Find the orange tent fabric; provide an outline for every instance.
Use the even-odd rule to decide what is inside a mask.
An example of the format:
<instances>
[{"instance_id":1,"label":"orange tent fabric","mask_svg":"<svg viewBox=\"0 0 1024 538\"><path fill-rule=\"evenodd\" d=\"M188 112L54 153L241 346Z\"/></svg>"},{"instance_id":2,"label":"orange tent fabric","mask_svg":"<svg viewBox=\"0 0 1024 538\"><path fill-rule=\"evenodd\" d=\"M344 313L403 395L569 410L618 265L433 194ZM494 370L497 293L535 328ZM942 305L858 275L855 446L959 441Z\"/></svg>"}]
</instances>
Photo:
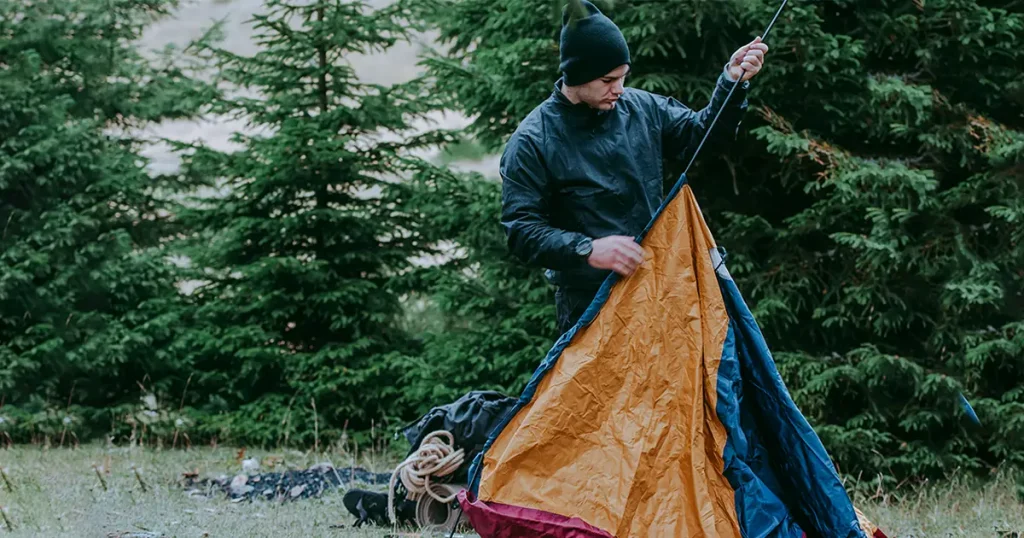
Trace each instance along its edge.
<instances>
[{"instance_id":1,"label":"orange tent fabric","mask_svg":"<svg viewBox=\"0 0 1024 538\"><path fill-rule=\"evenodd\" d=\"M660 536L734 538L757 536L809 536L864 537L865 531L819 440L789 398L751 315L735 286L684 176L641 238L646 260L629 279L610 278L578 325L561 337L537 371L510 417L498 429L472 467L470 489L459 496L464 510L481 536L582 536L591 537Z\"/></svg>"}]
</instances>

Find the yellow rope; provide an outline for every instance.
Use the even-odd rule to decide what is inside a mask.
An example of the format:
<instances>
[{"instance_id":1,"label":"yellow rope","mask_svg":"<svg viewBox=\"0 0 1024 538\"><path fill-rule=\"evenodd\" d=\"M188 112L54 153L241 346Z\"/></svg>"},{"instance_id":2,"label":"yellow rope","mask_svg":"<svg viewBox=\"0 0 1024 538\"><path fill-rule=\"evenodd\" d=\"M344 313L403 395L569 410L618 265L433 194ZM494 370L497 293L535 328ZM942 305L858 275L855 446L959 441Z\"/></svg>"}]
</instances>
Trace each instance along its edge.
<instances>
[{"instance_id":1,"label":"yellow rope","mask_svg":"<svg viewBox=\"0 0 1024 538\"><path fill-rule=\"evenodd\" d=\"M439 502L447 504L456 499L457 493L449 493L448 488L436 488L442 484L431 484L431 478L439 478L453 473L459 469L464 462L465 454L463 449L454 450L454 436L449 432L440 430L431 433L422 441L420 447L396 468L392 475L389 485L388 510L391 521L397 522L394 506L394 494L396 482L399 478L410 494L406 497L412 500L417 500L425 493Z\"/></svg>"}]
</instances>

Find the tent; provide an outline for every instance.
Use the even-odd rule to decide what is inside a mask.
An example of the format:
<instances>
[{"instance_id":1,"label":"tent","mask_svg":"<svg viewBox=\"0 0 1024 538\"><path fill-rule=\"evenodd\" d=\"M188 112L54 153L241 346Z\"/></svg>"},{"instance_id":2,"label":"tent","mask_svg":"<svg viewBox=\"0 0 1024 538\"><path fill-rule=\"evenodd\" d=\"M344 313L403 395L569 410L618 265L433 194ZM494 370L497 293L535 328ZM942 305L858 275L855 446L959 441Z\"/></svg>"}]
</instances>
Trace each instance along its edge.
<instances>
[{"instance_id":1,"label":"tent","mask_svg":"<svg viewBox=\"0 0 1024 538\"><path fill-rule=\"evenodd\" d=\"M601 537L780 538L885 536L855 509L825 449L787 392L760 331L729 272L683 175L639 239L646 253L643 265L626 280L611 275L577 325L560 337L538 368L519 399L498 424L471 465L469 486L458 495L461 508L483 538L536 536L597 538Z\"/></svg>"}]
</instances>

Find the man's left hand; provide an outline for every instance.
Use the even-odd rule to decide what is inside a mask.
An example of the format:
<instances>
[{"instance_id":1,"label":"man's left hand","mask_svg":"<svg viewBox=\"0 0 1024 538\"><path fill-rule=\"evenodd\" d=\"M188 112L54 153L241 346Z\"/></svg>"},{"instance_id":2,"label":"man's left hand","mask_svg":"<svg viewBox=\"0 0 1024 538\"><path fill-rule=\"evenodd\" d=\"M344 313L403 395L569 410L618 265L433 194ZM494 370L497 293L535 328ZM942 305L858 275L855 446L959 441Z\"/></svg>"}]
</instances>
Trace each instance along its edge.
<instances>
[{"instance_id":1,"label":"man's left hand","mask_svg":"<svg viewBox=\"0 0 1024 538\"><path fill-rule=\"evenodd\" d=\"M735 52L730 59L728 70L730 78L735 80L743 75L742 81L747 81L757 74L761 69L763 65L764 57L768 50L768 46L761 41L761 37L759 36L750 43L742 47Z\"/></svg>"}]
</instances>

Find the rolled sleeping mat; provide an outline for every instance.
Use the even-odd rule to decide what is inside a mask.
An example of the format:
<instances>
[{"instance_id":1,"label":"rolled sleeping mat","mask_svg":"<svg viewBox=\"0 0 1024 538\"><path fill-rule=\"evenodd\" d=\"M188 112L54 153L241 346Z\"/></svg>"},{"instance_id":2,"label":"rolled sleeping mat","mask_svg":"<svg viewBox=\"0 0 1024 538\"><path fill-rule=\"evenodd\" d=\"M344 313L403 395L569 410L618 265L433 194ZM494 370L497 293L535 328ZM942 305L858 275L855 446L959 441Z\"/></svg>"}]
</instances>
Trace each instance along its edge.
<instances>
[{"instance_id":1,"label":"rolled sleeping mat","mask_svg":"<svg viewBox=\"0 0 1024 538\"><path fill-rule=\"evenodd\" d=\"M416 502L416 523L421 530L427 532L450 532L457 523L460 512L455 506L457 502L454 497L457 493L464 489L466 485L454 484L436 484L431 484L431 489L437 496L447 498L452 496L453 502L444 503L427 494L420 495Z\"/></svg>"}]
</instances>

